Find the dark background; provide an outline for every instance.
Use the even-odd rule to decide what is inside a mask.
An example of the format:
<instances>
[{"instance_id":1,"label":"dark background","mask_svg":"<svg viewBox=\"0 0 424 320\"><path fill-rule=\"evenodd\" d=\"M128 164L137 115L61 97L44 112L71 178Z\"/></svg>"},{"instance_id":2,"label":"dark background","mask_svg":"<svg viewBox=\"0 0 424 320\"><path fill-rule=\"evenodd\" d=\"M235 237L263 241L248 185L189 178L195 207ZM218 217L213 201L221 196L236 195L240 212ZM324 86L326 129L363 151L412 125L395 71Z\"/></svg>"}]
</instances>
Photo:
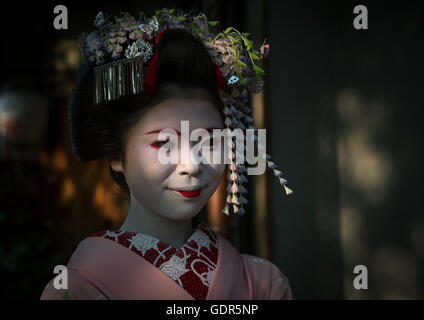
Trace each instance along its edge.
<instances>
[{"instance_id":1,"label":"dark background","mask_svg":"<svg viewBox=\"0 0 424 320\"><path fill-rule=\"evenodd\" d=\"M13 124L7 134L1 132L0 239L0 295L5 298L22 299L38 299L47 281L52 278L54 265L66 263L79 241L90 233L119 225L125 205L114 190L107 189L111 182L104 165L98 162L80 164L71 153L67 121L67 103L78 73L80 58L75 42L80 33L92 31L92 22L98 11L111 13L144 11L148 16L161 7L178 7L206 13L211 20L220 20L222 28L231 25L244 32L250 32L259 47L265 35L270 45L270 55L266 68L268 76L265 88L268 147L295 193L287 199L275 180L268 177L268 213L270 217L271 259L289 277L296 299L422 299L424 295L424 220L420 202L422 198L422 154L421 119L423 72L423 10L418 2L406 1L395 3L384 1L194 1L128 1L76 2L10 3L1 15L2 49L0 53L2 95L12 88L23 90L22 97L35 107L30 92L43 97L46 113L44 131L39 140L13 138L20 126ZM236 246L243 252L255 254L253 220L244 216L241 224L245 227ZM53 29L53 7L59 4L68 6L69 30ZM354 265L365 265L368 270L368 290L355 290L352 286ZM368 7L368 30L355 30L353 9L358 3Z\"/></svg>"}]
</instances>

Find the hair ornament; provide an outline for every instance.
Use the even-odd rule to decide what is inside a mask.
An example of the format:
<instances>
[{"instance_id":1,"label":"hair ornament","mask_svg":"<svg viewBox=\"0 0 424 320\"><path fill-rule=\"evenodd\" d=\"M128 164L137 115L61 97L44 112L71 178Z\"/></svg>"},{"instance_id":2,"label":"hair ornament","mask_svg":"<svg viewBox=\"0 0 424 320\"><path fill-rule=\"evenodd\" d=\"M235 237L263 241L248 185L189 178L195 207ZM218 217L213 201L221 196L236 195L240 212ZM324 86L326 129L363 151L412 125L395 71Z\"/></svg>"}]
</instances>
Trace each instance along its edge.
<instances>
[{"instance_id":1,"label":"hair ornament","mask_svg":"<svg viewBox=\"0 0 424 320\"><path fill-rule=\"evenodd\" d=\"M229 84L227 85L233 85L239 81L239 78L233 75L234 76L232 76L229 78L227 83Z\"/></svg>"},{"instance_id":2,"label":"hair ornament","mask_svg":"<svg viewBox=\"0 0 424 320\"><path fill-rule=\"evenodd\" d=\"M265 159L268 168L272 170L287 195L294 193L287 185L287 181L266 151L265 146L259 143L258 130L253 125L252 109L248 106L250 93L258 93L263 89L265 72L261 66L269 54L269 46L265 40L259 50L255 49L248 33L241 33L232 26L215 35L211 30L220 22L209 21L205 14L201 13L195 16L191 14L164 8L158 11L149 19L142 11L137 19L128 13L122 13L118 16L111 17L99 12L94 21L95 30L89 34L83 34L80 40L80 47L87 59L94 67L94 100L95 104L117 99L123 96L140 94L142 91L153 92L155 88L158 50L157 45L161 36L166 30L177 29L184 29L203 42L210 55L214 65L219 92L224 105L223 111L225 127L232 132L248 129L253 130L250 140L257 146L259 156ZM245 212L244 205L248 203L246 197L247 169L245 165L238 163L237 159L245 156L236 149L239 141L247 142L247 136L234 134L228 137L226 144L228 148L227 157L229 161L227 178L228 184L226 189L228 193L223 213L228 215L234 212L242 216Z\"/></svg>"},{"instance_id":3,"label":"hair ornament","mask_svg":"<svg viewBox=\"0 0 424 320\"><path fill-rule=\"evenodd\" d=\"M153 52L152 45L146 41L142 40L137 40L130 45L129 45L125 51L125 57L128 59L136 57L141 57L142 62L147 62L153 54Z\"/></svg>"},{"instance_id":4,"label":"hair ornament","mask_svg":"<svg viewBox=\"0 0 424 320\"><path fill-rule=\"evenodd\" d=\"M156 17L154 15L148 22L147 24L140 24L139 27L146 36L150 39L154 36L155 36L159 29L159 23Z\"/></svg>"}]
</instances>

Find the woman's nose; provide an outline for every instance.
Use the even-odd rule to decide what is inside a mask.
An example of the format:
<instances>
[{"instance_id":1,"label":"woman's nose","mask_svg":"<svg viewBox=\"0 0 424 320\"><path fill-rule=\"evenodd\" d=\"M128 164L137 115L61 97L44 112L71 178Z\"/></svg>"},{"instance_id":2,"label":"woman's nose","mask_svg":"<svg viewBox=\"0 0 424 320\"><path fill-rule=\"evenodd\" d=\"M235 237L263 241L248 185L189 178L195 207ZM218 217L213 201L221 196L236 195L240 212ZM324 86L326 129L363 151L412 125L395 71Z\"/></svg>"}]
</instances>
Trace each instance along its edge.
<instances>
[{"instance_id":1,"label":"woman's nose","mask_svg":"<svg viewBox=\"0 0 424 320\"><path fill-rule=\"evenodd\" d=\"M181 155L176 169L178 174L182 175L186 175L195 176L201 173L202 167L201 159L198 155L193 152L192 148L187 146L186 148L182 147L181 150Z\"/></svg>"},{"instance_id":2,"label":"woman's nose","mask_svg":"<svg viewBox=\"0 0 424 320\"><path fill-rule=\"evenodd\" d=\"M179 164L177 167L177 173L181 175L183 175L196 176L200 174L201 170L201 164L196 164L190 161L190 163L186 164Z\"/></svg>"}]
</instances>

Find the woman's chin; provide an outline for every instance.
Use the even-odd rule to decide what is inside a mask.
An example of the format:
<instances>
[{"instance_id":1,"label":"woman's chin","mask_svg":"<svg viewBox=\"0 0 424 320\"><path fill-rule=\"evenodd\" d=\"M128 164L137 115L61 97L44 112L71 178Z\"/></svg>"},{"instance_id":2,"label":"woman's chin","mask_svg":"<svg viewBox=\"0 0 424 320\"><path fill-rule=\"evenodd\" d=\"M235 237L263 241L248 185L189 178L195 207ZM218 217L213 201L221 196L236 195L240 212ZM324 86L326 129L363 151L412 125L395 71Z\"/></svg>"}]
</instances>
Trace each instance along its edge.
<instances>
[{"instance_id":1,"label":"woman's chin","mask_svg":"<svg viewBox=\"0 0 424 320\"><path fill-rule=\"evenodd\" d=\"M171 220L182 221L189 220L193 218L198 215L201 209L201 207L195 206L197 207L192 207L189 205L187 205L182 208L175 207L168 209L170 210L164 210L163 212L159 213L164 217Z\"/></svg>"}]
</instances>

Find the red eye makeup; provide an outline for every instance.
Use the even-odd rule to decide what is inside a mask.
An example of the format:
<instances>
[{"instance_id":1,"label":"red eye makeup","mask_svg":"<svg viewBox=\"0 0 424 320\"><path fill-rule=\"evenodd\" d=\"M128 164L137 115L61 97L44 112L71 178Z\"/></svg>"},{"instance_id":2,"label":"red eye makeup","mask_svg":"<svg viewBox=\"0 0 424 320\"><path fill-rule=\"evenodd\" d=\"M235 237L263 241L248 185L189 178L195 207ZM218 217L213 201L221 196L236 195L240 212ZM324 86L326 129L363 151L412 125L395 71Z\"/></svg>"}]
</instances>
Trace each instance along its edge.
<instances>
[{"instance_id":1,"label":"red eye makeup","mask_svg":"<svg viewBox=\"0 0 424 320\"><path fill-rule=\"evenodd\" d=\"M159 140L154 142L151 144L151 148L152 147L156 149L157 149L161 148L164 144L168 142L170 140L160 141Z\"/></svg>"}]
</instances>

